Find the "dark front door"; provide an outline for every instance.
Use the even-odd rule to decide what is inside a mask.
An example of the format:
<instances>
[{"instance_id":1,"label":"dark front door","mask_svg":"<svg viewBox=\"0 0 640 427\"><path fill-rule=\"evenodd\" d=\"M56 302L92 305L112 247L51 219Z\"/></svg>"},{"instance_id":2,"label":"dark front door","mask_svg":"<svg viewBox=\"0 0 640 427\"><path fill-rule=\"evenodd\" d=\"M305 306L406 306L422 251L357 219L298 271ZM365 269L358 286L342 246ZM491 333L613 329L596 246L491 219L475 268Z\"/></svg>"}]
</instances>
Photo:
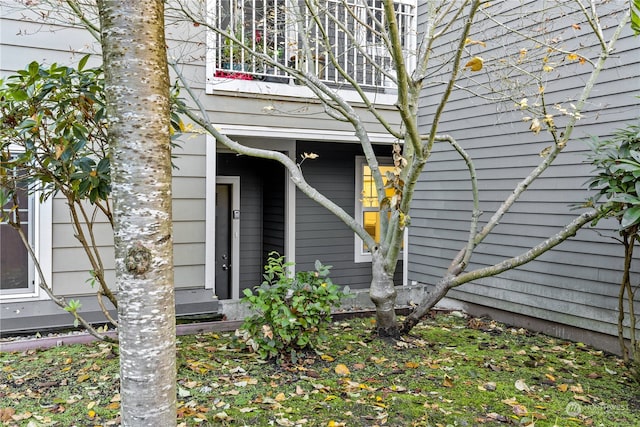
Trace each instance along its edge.
<instances>
[{"instance_id":1,"label":"dark front door","mask_svg":"<svg viewBox=\"0 0 640 427\"><path fill-rule=\"evenodd\" d=\"M215 291L219 299L229 299L232 297L231 288L231 196L231 184L216 184L215 240Z\"/></svg>"}]
</instances>

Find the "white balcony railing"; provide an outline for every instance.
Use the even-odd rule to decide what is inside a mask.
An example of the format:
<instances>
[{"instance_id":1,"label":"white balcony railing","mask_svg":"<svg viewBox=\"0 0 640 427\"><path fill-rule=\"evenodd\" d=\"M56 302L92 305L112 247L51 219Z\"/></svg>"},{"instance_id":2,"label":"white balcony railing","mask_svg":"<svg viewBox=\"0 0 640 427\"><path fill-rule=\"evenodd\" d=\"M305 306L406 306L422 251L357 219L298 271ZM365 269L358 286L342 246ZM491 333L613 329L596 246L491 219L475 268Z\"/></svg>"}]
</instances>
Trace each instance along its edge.
<instances>
[{"instance_id":1,"label":"white balcony railing","mask_svg":"<svg viewBox=\"0 0 640 427\"><path fill-rule=\"evenodd\" d=\"M340 68L365 89L378 91L394 87L390 53L384 42L383 33L386 24L381 0L311 0L317 11L314 18L302 0L218 0L213 11L213 25L234 35L236 39L253 51L266 56L275 62L314 74L330 86L344 87L346 80ZM296 81L285 72L272 64L255 56L223 34L216 33L213 37L214 78L225 79L261 80L293 85ZM414 0L395 1L395 8L404 51L408 55L414 50L415 40L416 9ZM331 55L335 58L335 63L330 60Z\"/></svg>"}]
</instances>

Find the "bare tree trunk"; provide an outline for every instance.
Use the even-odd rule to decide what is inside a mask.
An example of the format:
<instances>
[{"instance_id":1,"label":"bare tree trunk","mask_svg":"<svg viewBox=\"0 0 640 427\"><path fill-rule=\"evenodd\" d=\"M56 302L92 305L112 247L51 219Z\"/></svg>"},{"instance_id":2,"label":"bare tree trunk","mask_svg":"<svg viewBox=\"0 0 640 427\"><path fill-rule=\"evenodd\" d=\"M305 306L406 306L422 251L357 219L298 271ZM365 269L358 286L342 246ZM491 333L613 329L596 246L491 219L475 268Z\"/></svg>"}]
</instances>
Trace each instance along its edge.
<instances>
[{"instance_id":1,"label":"bare tree trunk","mask_svg":"<svg viewBox=\"0 0 640 427\"><path fill-rule=\"evenodd\" d=\"M623 233L622 242L624 246L624 260L623 275L619 289L618 300L618 320L617 324L618 332L618 338L623 360L627 363L631 360L638 361L636 337L636 323L634 305L634 293L631 283L631 266L633 258L633 253L636 240L636 230L628 230ZM630 348L626 347L624 333L624 320L625 318L624 305L625 296L626 294L629 311L630 322L629 326L630 344Z\"/></svg>"},{"instance_id":2,"label":"bare tree trunk","mask_svg":"<svg viewBox=\"0 0 640 427\"><path fill-rule=\"evenodd\" d=\"M376 318L378 334L383 337L399 338L399 327L395 313L396 292L393 280L393 273L390 274L385 268L385 258L377 249L372 252L372 280L370 290L370 297L376 308Z\"/></svg>"},{"instance_id":3,"label":"bare tree trunk","mask_svg":"<svg viewBox=\"0 0 640 427\"><path fill-rule=\"evenodd\" d=\"M112 178L114 206L114 223L120 353L121 401L122 426L176 426L175 304L174 299L172 244L169 80L164 32L164 8L162 0L98 0L99 6L109 124L109 135L112 158Z\"/></svg>"}]
</instances>

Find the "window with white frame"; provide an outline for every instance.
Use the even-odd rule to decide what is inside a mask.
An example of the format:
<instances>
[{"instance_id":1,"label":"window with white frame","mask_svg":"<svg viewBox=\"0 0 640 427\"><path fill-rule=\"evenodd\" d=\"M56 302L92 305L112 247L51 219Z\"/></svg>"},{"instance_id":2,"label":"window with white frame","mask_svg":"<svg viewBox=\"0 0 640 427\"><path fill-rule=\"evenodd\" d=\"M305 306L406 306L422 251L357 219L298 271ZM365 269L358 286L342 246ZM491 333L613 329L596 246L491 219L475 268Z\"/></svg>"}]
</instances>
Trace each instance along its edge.
<instances>
[{"instance_id":1,"label":"window with white frame","mask_svg":"<svg viewBox=\"0 0 640 427\"><path fill-rule=\"evenodd\" d=\"M3 297L31 294L35 293L33 276L34 270L32 261L23 243L19 234L7 221L12 220L15 224L19 220L21 228L28 240L30 245L34 248L34 198L27 188L27 179L21 179L22 172L15 169L5 169L14 176L8 179L16 183L17 208L13 209L14 201L9 201L5 206L4 212L6 216L5 221L0 221L0 289Z\"/></svg>"},{"instance_id":2,"label":"window with white frame","mask_svg":"<svg viewBox=\"0 0 640 427\"><path fill-rule=\"evenodd\" d=\"M348 81L340 71L340 68L366 90L379 93L394 92L395 86L392 81L393 73L389 51L385 44L384 30L386 25L382 0L315 0L310 3L317 9L316 19L307 12L306 2L299 0L210 0L210 17L212 26L232 34L235 39L252 50L278 63L316 74L326 84L340 88L348 87ZM252 55L235 41L221 33L211 32L208 51L209 81L216 84L215 89L224 89L224 82L235 81L269 82L283 85L296 85L296 80L277 67ZM409 59L415 47L416 0L395 0L395 8L404 51Z\"/></svg>"},{"instance_id":3,"label":"window with white frame","mask_svg":"<svg viewBox=\"0 0 640 427\"><path fill-rule=\"evenodd\" d=\"M358 156L356 159L356 195L355 218L376 241L380 241L380 215L381 215L377 192L371 170L364 157ZM368 249L362 240L357 235L355 238L355 251L354 253L356 262L371 262L371 255ZM381 174L385 177L387 172L393 172L394 168L392 158L386 159L379 159L379 169ZM389 187L387 196L392 198L394 190Z\"/></svg>"}]
</instances>

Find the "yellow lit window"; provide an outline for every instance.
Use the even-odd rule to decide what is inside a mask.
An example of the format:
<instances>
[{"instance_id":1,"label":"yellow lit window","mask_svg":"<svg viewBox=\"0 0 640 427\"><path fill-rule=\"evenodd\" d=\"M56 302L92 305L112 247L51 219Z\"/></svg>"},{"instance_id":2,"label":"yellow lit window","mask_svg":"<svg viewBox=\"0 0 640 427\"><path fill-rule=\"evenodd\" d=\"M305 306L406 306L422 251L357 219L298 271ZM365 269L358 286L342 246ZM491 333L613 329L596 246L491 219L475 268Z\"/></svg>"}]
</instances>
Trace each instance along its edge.
<instances>
[{"instance_id":1,"label":"yellow lit window","mask_svg":"<svg viewBox=\"0 0 640 427\"><path fill-rule=\"evenodd\" d=\"M378 242L380 238L380 213L377 192L370 167L364 163L361 171L362 175L362 224L369 234ZM393 166L379 166L380 171L383 176L383 180L386 184L386 172L393 172ZM386 189L387 197L393 197L393 189ZM368 252L364 243L362 246L362 252Z\"/></svg>"}]
</instances>

